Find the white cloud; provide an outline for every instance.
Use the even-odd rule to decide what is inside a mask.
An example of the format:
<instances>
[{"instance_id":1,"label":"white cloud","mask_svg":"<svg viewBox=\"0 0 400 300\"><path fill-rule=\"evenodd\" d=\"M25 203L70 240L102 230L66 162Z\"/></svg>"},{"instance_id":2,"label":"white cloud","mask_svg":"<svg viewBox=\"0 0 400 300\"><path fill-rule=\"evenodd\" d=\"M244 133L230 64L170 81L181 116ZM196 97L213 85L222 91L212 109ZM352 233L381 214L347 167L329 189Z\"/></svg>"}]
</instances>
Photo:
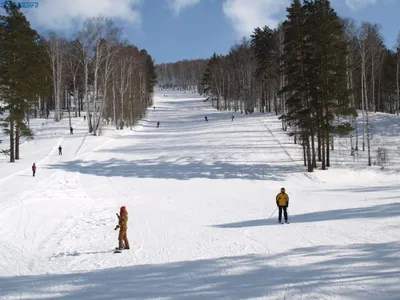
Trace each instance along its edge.
<instances>
[{"instance_id":1,"label":"white cloud","mask_svg":"<svg viewBox=\"0 0 400 300\"><path fill-rule=\"evenodd\" d=\"M201 1L199 0L167 0L168 5L175 15L179 15L180 12L185 9L191 6L193 6L199 3Z\"/></svg>"},{"instance_id":2,"label":"white cloud","mask_svg":"<svg viewBox=\"0 0 400 300\"><path fill-rule=\"evenodd\" d=\"M117 19L130 24L141 24L141 15L137 8L142 2L142 0L57 0L39 0L39 8L22 9L26 13L29 20L35 25L45 29L54 30L68 30L78 23L82 22L86 17L95 17L101 15L115 19Z\"/></svg>"},{"instance_id":3,"label":"white cloud","mask_svg":"<svg viewBox=\"0 0 400 300\"><path fill-rule=\"evenodd\" d=\"M226 0L223 4L223 10L225 14L231 21L234 28L240 37L249 35L257 27L261 27L266 25L272 28L276 27L280 20L276 18L276 14L282 12L288 4L289 0Z\"/></svg>"},{"instance_id":4,"label":"white cloud","mask_svg":"<svg viewBox=\"0 0 400 300\"><path fill-rule=\"evenodd\" d=\"M346 5L352 10L355 11L369 5L372 5L376 4L376 0L345 0Z\"/></svg>"}]
</instances>

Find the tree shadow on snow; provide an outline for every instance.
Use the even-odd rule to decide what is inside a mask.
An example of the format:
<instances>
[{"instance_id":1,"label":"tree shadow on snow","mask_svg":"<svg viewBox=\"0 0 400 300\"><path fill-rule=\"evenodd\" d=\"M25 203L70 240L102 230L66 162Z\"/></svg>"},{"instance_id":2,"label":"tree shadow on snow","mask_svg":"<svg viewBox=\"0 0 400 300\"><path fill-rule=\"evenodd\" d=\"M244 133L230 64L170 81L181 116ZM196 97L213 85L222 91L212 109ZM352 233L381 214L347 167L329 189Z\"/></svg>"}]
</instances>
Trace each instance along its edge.
<instances>
[{"instance_id":1,"label":"tree shadow on snow","mask_svg":"<svg viewBox=\"0 0 400 300\"><path fill-rule=\"evenodd\" d=\"M269 297L273 299L291 299L303 297L310 299L397 299L400 292L400 258L398 254L399 242L376 244L355 244L351 246L318 246L294 249L287 252L268 255L247 255L160 264L140 265L77 273L5 277L0 277L0 298L10 297L36 299L50 298L65 299L161 299L229 299L233 300L253 298Z\"/></svg>"},{"instance_id":2,"label":"tree shadow on snow","mask_svg":"<svg viewBox=\"0 0 400 300\"><path fill-rule=\"evenodd\" d=\"M290 220L294 223L305 223L340 220L357 219L380 218L391 218L400 216L400 203L392 203L366 207L361 207L345 209L321 211L303 214L298 214L291 216L295 219ZM276 225L276 220L261 219L257 220L253 220L230 223L215 225L212 227L223 228L235 228L254 227Z\"/></svg>"},{"instance_id":3,"label":"tree shadow on snow","mask_svg":"<svg viewBox=\"0 0 400 300\"><path fill-rule=\"evenodd\" d=\"M384 191L399 190L400 192L400 186L398 185L377 185L377 186L357 187L344 188L332 189L320 190L320 192L324 192L328 191L333 192L345 192L364 193L379 192Z\"/></svg>"},{"instance_id":4,"label":"tree shadow on snow","mask_svg":"<svg viewBox=\"0 0 400 300\"><path fill-rule=\"evenodd\" d=\"M191 158L183 158L179 161L175 162L169 162L162 160L151 159L131 161L118 159L112 159L105 161L85 161L81 160L69 161L50 165L46 168L55 169L61 169L66 171L99 176L114 177L153 178L157 178L186 180L196 178L219 179L236 179L259 180L270 180L283 181L287 174L292 174L300 171L294 166L287 166L278 164L274 165L268 164L232 164L225 162L219 162L212 164L207 164L203 162L191 161Z\"/></svg>"}]
</instances>

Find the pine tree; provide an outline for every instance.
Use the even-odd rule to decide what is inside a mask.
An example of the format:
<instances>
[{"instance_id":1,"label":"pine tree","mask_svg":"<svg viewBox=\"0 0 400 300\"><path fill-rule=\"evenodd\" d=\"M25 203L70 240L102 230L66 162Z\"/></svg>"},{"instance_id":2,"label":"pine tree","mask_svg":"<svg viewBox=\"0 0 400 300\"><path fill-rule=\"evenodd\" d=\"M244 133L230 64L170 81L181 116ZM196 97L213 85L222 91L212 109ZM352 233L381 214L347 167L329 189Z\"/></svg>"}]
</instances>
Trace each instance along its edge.
<instances>
[{"instance_id":1,"label":"pine tree","mask_svg":"<svg viewBox=\"0 0 400 300\"><path fill-rule=\"evenodd\" d=\"M278 53L274 52L275 48L275 32L265 25L262 29L258 27L254 29L253 33L251 36L251 46L254 58L256 62L256 67L255 76L257 80L261 83L261 112L264 112L264 106L266 106L266 96L268 83L270 82L275 75L277 73L275 60L279 61L279 57L277 60L277 54Z\"/></svg>"},{"instance_id":2,"label":"pine tree","mask_svg":"<svg viewBox=\"0 0 400 300\"><path fill-rule=\"evenodd\" d=\"M280 93L285 94L288 111L286 119L292 125L299 128L305 155L304 160L309 172L313 171L311 151L311 144L310 140L312 133L313 124L312 115L312 109L309 97L307 71L307 55L309 51L306 41L307 34L306 29L306 13L299 0L293 0L291 6L287 8L287 21L283 23L284 31L284 43L283 66L286 78L286 82Z\"/></svg>"},{"instance_id":3,"label":"pine tree","mask_svg":"<svg viewBox=\"0 0 400 300\"><path fill-rule=\"evenodd\" d=\"M356 113L354 109L349 107L351 106L347 84L347 76L346 72L347 62L347 43L343 38L344 30L343 26L339 18L330 5L330 1L326 0L318 0L314 1L305 1L304 8L307 12L307 18L306 25L308 34L307 39L309 46L310 52L308 56L308 74L310 95L315 119L316 128L318 128L318 133L322 155L322 168L324 171L329 164L329 144L334 133L340 131L340 133L348 133L352 130L349 124L333 124L335 117L344 116L348 116Z\"/></svg>"},{"instance_id":4,"label":"pine tree","mask_svg":"<svg viewBox=\"0 0 400 300\"><path fill-rule=\"evenodd\" d=\"M9 112L8 117L3 120L6 123L1 126L8 128L4 131L10 136L10 162L14 162L16 158L19 159L19 141L22 136L29 137L33 135L29 128L24 124L24 116L29 110L31 106L36 100L36 96L42 91L41 75L45 73L46 65L42 49L39 44L39 37L36 31L31 28L29 23L26 18L20 11L20 6L12 2L7 2L4 6L6 12L6 16L0 16L0 91L5 105L4 109Z\"/></svg>"},{"instance_id":5,"label":"pine tree","mask_svg":"<svg viewBox=\"0 0 400 300\"><path fill-rule=\"evenodd\" d=\"M205 71L203 75L202 85L204 90L205 95L206 94L211 94L211 97L216 97L217 105L216 109L219 109L219 102L221 94L218 84L219 84L218 79L218 67L220 58L219 57L215 52L212 57L210 59L208 63Z\"/></svg>"}]
</instances>

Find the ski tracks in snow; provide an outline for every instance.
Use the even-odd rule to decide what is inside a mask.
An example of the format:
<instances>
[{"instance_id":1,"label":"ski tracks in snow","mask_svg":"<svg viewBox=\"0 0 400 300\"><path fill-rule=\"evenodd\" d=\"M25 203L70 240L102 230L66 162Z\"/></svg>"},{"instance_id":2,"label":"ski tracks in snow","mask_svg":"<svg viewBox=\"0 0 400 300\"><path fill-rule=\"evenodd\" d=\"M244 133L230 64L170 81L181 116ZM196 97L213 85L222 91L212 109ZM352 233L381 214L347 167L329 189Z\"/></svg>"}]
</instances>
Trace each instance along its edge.
<instances>
[{"instance_id":1,"label":"ski tracks in snow","mask_svg":"<svg viewBox=\"0 0 400 300\"><path fill-rule=\"evenodd\" d=\"M18 174L22 175L16 194L11 190L6 191L2 196L9 200L2 203L0 217L13 231L1 233L0 254L2 256L0 273L20 275L51 271L51 264L46 267L46 261L53 253L54 249L59 249L63 240L69 240L72 232L78 228L84 233L84 226L78 225L84 222L85 218L84 213L89 212L93 209L94 202L87 195L80 184L78 172L67 172L61 169L53 168L54 164L69 163L80 156L86 155L95 149L103 146L97 141L86 143L87 134L78 135L86 128L77 126L75 130L75 136L64 136L59 139L46 157L36 163L38 167L36 178L32 177L30 168L11 175L1 180L3 184ZM54 272L61 272L65 266L55 266ZM58 155L58 145L63 145L63 155ZM80 232L80 237L74 237L82 240L86 238ZM76 212L83 212L77 216Z\"/></svg>"}]
</instances>

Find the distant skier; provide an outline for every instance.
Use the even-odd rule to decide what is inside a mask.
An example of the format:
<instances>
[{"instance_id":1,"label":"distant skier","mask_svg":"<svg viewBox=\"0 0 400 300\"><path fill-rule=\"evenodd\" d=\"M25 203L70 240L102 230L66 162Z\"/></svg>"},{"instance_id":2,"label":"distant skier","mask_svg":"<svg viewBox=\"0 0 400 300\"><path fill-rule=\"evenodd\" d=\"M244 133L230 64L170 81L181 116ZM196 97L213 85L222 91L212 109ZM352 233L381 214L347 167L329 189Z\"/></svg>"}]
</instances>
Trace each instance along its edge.
<instances>
[{"instance_id":1,"label":"distant skier","mask_svg":"<svg viewBox=\"0 0 400 300\"><path fill-rule=\"evenodd\" d=\"M205 121L208 122L208 119L206 115L205 117Z\"/></svg>"},{"instance_id":2,"label":"distant skier","mask_svg":"<svg viewBox=\"0 0 400 300\"><path fill-rule=\"evenodd\" d=\"M155 106L153 106L153 110L155 110Z\"/></svg>"},{"instance_id":3,"label":"distant skier","mask_svg":"<svg viewBox=\"0 0 400 300\"><path fill-rule=\"evenodd\" d=\"M118 224L115 228L115 230L120 229L118 238L119 244L119 246L115 249L117 250L121 250L125 249L128 250L130 249L129 242L127 238L127 229L128 217L128 213L125 206L120 207L120 216L118 213L116 214L118 218Z\"/></svg>"},{"instance_id":4,"label":"distant skier","mask_svg":"<svg viewBox=\"0 0 400 300\"><path fill-rule=\"evenodd\" d=\"M59 155L62 155L62 149L61 144L58 148L59 152Z\"/></svg>"},{"instance_id":5,"label":"distant skier","mask_svg":"<svg viewBox=\"0 0 400 300\"><path fill-rule=\"evenodd\" d=\"M282 223L282 210L283 210L285 221L287 224L288 222L287 208L289 204L289 197L285 192L285 187L284 189L282 186L281 191L276 197L276 203L279 209L279 223Z\"/></svg>"},{"instance_id":6,"label":"distant skier","mask_svg":"<svg viewBox=\"0 0 400 300\"><path fill-rule=\"evenodd\" d=\"M84 121L86 121L86 116L84 116Z\"/></svg>"},{"instance_id":7,"label":"distant skier","mask_svg":"<svg viewBox=\"0 0 400 300\"><path fill-rule=\"evenodd\" d=\"M234 116L232 114L231 121L232 123L234 119Z\"/></svg>"},{"instance_id":8,"label":"distant skier","mask_svg":"<svg viewBox=\"0 0 400 300\"><path fill-rule=\"evenodd\" d=\"M33 177L35 177L36 171L36 165L37 164L33 163L32 168Z\"/></svg>"},{"instance_id":9,"label":"distant skier","mask_svg":"<svg viewBox=\"0 0 400 300\"><path fill-rule=\"evenodd\" d=\"M70 127L70 135L73 135L73 127Z\"/></svg>"},{"instance_id":10,"label":"distant skier","mask_svg":"<svg viewBox=\"0 0 400 300\"><path fill-rule=\"evenodd\" d=\"M160 124L160 122L157 122L157 128L159 128Z\"/></svg>"}]
</instances>

